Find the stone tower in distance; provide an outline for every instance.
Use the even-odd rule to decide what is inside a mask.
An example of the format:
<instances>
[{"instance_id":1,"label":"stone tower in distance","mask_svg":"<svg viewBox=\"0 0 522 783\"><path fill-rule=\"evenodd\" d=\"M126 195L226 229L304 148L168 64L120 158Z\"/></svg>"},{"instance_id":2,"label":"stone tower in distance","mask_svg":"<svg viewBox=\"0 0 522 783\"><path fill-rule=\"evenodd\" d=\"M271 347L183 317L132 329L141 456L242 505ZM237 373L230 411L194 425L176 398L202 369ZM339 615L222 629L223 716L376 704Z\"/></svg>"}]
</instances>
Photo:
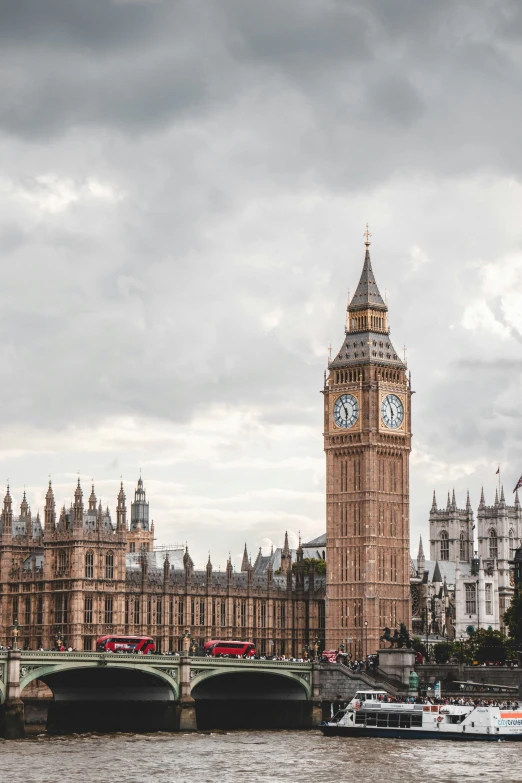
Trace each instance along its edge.
<instances>
[{"instance_id":1,"label":"stone tower in distance","mask_svg":"<svg viewBox=\"0 0 522 783\"><path fill-rule=\"evenodd\" d=\"M406 365L398 356L391 342L387 318L388 309L379 292L370 261L370 235L367 228L364 265L357 289L348 306L344 343L334 359L330 361L324 389L324 446L326 454L326 520L327 554L326 649L337 649L340 644L357 659L379 648L379 637L386 626L393 630L402 622L411 629L409 529L409 457L411 449L411 391Z\"/></svg>"}]
</instances>

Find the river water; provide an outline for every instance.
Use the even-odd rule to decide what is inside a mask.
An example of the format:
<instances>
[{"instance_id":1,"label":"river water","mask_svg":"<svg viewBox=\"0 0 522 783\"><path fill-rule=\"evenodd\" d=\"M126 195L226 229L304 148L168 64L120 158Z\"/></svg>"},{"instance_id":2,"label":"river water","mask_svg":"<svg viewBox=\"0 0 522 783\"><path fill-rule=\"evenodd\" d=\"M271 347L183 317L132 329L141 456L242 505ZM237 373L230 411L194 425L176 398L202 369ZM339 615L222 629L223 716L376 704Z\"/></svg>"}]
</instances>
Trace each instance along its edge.
<instances>
[{"instance_id":1,"label":"river water","mask_svg":"<svg viewBox=\"0 0 522 783\"><path fill-rule=\"evenodd\" d=\"M394 740L390 739L362 739L325 738L318 730L306 731L263 731L211 733L207 734L93 735L54 737L42 735L19 741L0 741L0 781L19 781L23 783L142 783L242 783L287 783L389 783L465 783L472 781L503 783L522 781L522 744L514 743Z\"/></svg>"}]
</instances>

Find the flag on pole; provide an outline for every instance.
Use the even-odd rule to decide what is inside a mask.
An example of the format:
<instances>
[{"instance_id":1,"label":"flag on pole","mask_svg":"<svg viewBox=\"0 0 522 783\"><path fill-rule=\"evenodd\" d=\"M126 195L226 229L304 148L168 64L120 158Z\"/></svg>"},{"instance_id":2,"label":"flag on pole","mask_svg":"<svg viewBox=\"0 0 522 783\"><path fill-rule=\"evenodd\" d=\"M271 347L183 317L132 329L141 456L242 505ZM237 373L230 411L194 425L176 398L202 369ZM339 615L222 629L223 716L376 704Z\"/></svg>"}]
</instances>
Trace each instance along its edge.
<instances>
[{"instance_id":1,"label":"flag on pole","mask_svg":"<svg viewBox=\"0 0 522 783\"><path fill-rule=\"evenodd\" d=\"M521 486L522 488L522 476L521 476L516 485L513 491L515 493Z\"/></svg>"},{"instance_id":2,"label":"flag on pole","mask_svg":"<svg viewBox=\"0 0 522 783\"><path fill-rule=\"evenodd\" d=\"M500 472L500 467L498 467L496 473L497 476Z\"/></svg>"}]
</instances>

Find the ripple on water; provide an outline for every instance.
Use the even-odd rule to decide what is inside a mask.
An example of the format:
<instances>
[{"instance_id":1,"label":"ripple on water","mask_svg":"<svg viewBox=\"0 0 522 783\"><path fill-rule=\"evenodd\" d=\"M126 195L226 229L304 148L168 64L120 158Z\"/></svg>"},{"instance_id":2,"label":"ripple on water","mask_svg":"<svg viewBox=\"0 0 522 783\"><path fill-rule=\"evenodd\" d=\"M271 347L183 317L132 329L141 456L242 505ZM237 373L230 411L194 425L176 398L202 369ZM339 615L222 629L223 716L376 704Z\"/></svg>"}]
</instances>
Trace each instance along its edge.
<instances>
[{"instance_id":1,"label":"ripple on water","mask_svg":"<svg viewBox=\"0 0 522 783\"><path fill-rule=\"evenodd\" d=\"M380 783L382 778L408 783L430 782L461 783L484 780L488 783L511 783L522 779L521 749L518 744L498 743L421 742L384 739L358 739L326 738L318 731L246 732L215 732L202 734L100 735L94 734L70 737L50 737L42 735L15 742L0 741L0 780L9 780L16 769L16 779L28 783L55 783L59 782L92 783L101 779L116 783L174 783L204 783L223 779L230 783L244 783L248 774L253 783L281 783L312 780L316 783L346 782L355 779L356 783Z\"/></svg>"}]
</instances>

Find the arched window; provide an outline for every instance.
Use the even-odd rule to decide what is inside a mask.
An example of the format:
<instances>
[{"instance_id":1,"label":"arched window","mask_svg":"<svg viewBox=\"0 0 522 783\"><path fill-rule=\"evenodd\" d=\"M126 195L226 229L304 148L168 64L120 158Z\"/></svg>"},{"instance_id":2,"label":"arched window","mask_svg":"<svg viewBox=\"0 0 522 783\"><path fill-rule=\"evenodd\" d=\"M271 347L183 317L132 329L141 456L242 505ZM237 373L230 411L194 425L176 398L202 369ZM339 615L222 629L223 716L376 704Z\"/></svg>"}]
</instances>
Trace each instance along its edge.
<instances>
[{"instance_id":1,"label":"arched window","mask_svg":"<svg viewBox=\"0 0 522 783\"><path fill-rule=\"evenodd\" d=\"M114 557L113 552L110 551L106 553L105 562L105 579L114 579Z\"/></svg>"},{"instance_id":2,"label":"arched window","mask_svg":"<svg viewBox=\"0 0 522 783\"><path fill-rule=\"evenodd\" d=\"M94 574L94 554L92 551L88 551L85 556L85 578L93 578Z\"/></svg>"},{"instance_id":3,"label":"arched window","mask_svg":"<svg viewBox=\"0 0 522 783\"><path fill-rule=\"evenodd\" d=\"M509 557L511 561L512 559L513 561L516 548L514 538L514 533L513 529L510 529L509 534Z\"/></svg>"},{"instance_id":4,"label":"arched window","mask_svg":"<svg viewBox=\"0 0 522 783\"><path fill-rule=\"evenodd\" d=\"M449 561L449 539L447 531L442 531L440 538L440 557L441 561Z\"/></svg>"},{"instance_id":5,"label":"arched window","mask_svg":"<svg viewBox=\"0 0 522 783\"><path fill-rule=\"evenodd\" d=\"M493 559L498 557L498 539L496 531L493 529L491 529L489 535L489 557Z\"/></svg>"},{"instance_id":6,"label":"arched window","mask_svg":"<svg viewBox=\"0 0 522 783\"><path fill-rule=\"evenodd\" d=\"M465 534L463 530L460 535L460 553L459 557L461 562L466 562L467 560L467 549L466 545Z\"/></svg>"}]
</instances>

